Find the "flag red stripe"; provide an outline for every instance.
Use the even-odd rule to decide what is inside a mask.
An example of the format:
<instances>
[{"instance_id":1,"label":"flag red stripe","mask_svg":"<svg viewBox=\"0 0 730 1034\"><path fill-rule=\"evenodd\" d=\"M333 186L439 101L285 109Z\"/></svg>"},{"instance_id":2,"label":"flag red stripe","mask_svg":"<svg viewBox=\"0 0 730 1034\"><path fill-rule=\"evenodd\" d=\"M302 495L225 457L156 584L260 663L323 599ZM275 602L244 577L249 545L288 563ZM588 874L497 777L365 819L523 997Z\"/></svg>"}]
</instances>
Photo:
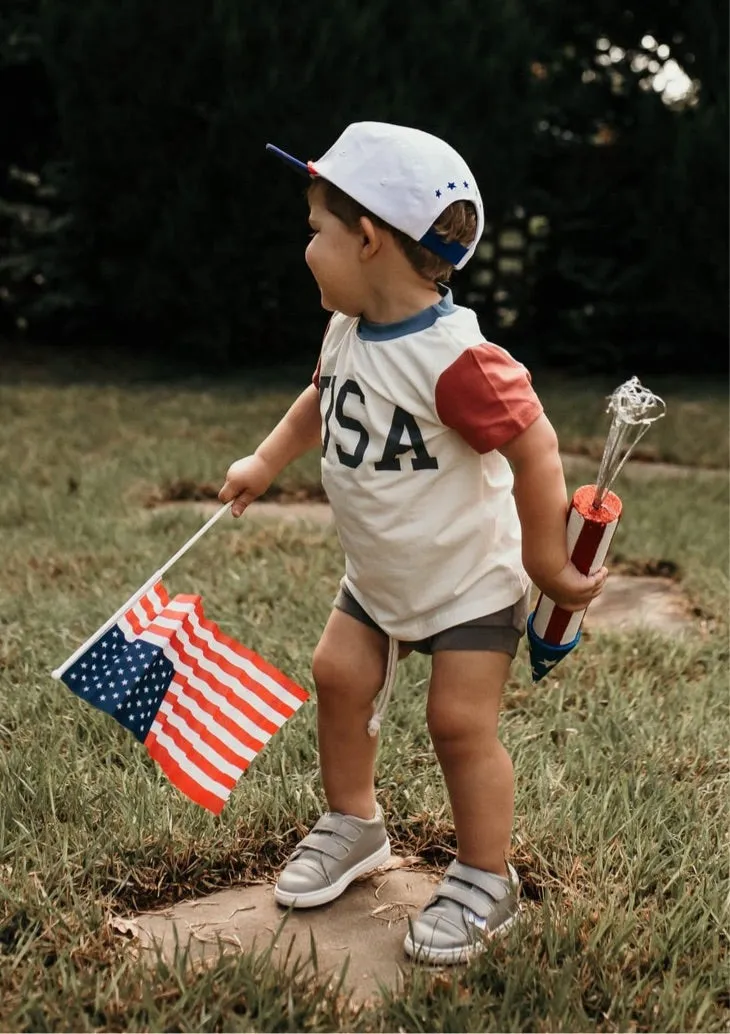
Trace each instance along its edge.
<instances>
[{"instance_id":1,"label":"flag red stripe","mask_svg":"<svg viewBox=\"0 0 730 1034\"><path fill-rule=\"evenodd\" d=\"M238 696L233 688L220 681L212 672L201 666L197 659L187 652L186 645L179 635L179 629L175 629L171 634L169 630L161 629L158 634L162 635L167 631L170 645L176 650L186 665L190 667L196 676L213 690L225 698L231 707L241 713L257 726L270 735L274 735L278 730L279 726L263 715L251 704ZM239 681L243 681L237 669L231 667L227 674ZM196 645L194 636L190 634L190 630L186 629L192 643ZM293 712L289 710L286 718Z\"/></svg>"},{"instance_id":2,"label":"flag red stripe","mask_svg":"<svg viewBox=\"0 0 730 1034\"><path fill-rule=\"evenodd\" d=\"M279 727L253 707L250 703L241 699L233 688L220 681L212 672L201 666L197 658L187 653L186 644L179 635L180 627L171 629L155 621L143 630L135 617L130 623L133 630L138 635L137 629L167 640L170 645L180 656L184 663L192 669L195 675L215 692L223 696L233 708L244 715L257 726L270 735L274 735ZM198 645L206 657L216 663L233 678L245 684L256 695L260 696L258 684L248 685L250 680L246 678L244 673L230 665L220 663L220 658L211 656L204 642L197 638L191 628L186 627L187 614L181 623L194 646ZM292 709L282 705L285 711L284 719L292 715ZM235 734L240 735L242 731L236 726ZM176 614L175 619L179 621L182 615ZM276 708L281 713L282 707Z\"/></svg>"},{"instance_id":3,"label":"flag red stripe","mask_svg":"<svg viewBox=\"0 0 730 1034\"><path fill-rule=\"evenodd\" d=\"M147 738L151 741L146 745L151 756L158 764L169 780L190 799L209 810L216 815L220 813L228 797L221 798L204 788L182 769L161 744L153 736Z\"/></svg>"},{"instance_id":4,"label":"flag red stripe","mask_svg":"<svg viewBox=\"0 0 730 1034\"><path fill-rule=\"evenodd\" d=\"M203 682L214 692L225 699L234 711L238 711L264 732L273 735L279 728L246 702L240 699L232 688L221 682L209 670L201 668L196 658L190 656L185 649L185 644L177 637L177 631L153 624L144 630L167 639L170 645L178 654L183 663L190 668L199 680ZM246 746L258 753L265 744L254 737L220 709L219 705L211 701L187 679L186 674L176 669L176 674L181 679L185 679L185 691L193 698L200 708L209 714L234 737ZM129 622L134 631L139 621L135 618Z\"/></svg>"},{"instance_id":5,"label":"flag red stripe","mask_svg":"<svg viewBox=\"0 0 730 1034\"><path fill-rule=\"evenodd\" d=\"M219 738L211 728L194 715L185 702L177 695L168 690L165 700L179 717L220 755L231 764L240 767L245 767L250 759L232 749L229 745ZM225 715L212 705L178 671L169 689L176 687L195 703L219 725L234 736L238 742L256 753L265 745L258 741L228 719ZM162 721L162 717L158 711L158 718Z\"/></svg>"},{"instance_id":6,"label":"flag red stripe","mask_svg":"<svg viewBox=\"0 0 730 1034\"><path fill-rule=\"evenodd\" d=\"M133 610L131 609L124 615L125 619L129 624L136 637L139 636L143 630L143 627Z\"/></svg>"},{"instance_id":7,"label":"flag red stripe","mask_svg":"<svg viewBox=\"0 0 730 1034\"><path fill-rule=\"evenodd\" d=\"M229 649L254 665L270 678L281 685L290 693L303 702L307 701L309 694L304 689L290 679L272 664L250 649L224 633L216 623L205 616L202 605L202 598L197 595L178 594L175 598L175 602L193 604L195 611L202 626L208 630L215 638Z\"/></svg>"},{"instance_id":8,"label":"flag red stripe","mask_svg":"<svg viewBox=\"0 0 730 1034\"><path fill-rule=\"evenodd\" d=\"M274 666L259 655L227 635L213 622L205 618L204 622L219 641L223 643L233 652L246 659L271 679L281 685L292 695L304 703L310 694L290 679Z\"/></svg>"},{"instance_id":9,"label":"flag red stripe","mask_svg":"<svg viewBox=\"0 0 730 1034\"><path fill-rule=\"evenodd\" d=\"M165 607L156 607L147 595L137 602L135 606L141 605L147 620L142 621L132 607L125 615L125 619L129 624L135 636L139 636L150 627L150 625L160 614L164 613Z\"/></svg>"},{"instance_id":10,"label":"flag red stripe","mask_svg":"<svg viewBox=\"0 0 730 1034\"><path fill-rule=\"evenodd\" d=\"M202 651L205 657L213 661L227 674L239 681L273 710L277 711L285 720L294 713L294 709L261 684L246 671L231 663L195 632L188 613L172 610L165 618L180 622L192 644ZM199 623L216 639L223 642L234 653L245 659L300 700L307 700L309 694L252 651L226 636L215 623L205 618L200 596L177 595L174 602L191 604ZM179 651L184 651L186 658L199 676L204 677L202 669L197 661L185 651L184 643L176 637L176 630L170 629L154 620L144 627L131 609L126 616L133 631L138 636L145 630L176 644ZM165 611L153 610L151 602L147 596L140 601L150 619L161 616ZM263 726L271 735L280 728L261 714L256 724L267 723ZM230 700L250 717L250 713L243 703L234 698Z\"/></svg>"},{"instance_id":11,"label":"flag red stripe","mask_svg":"<svg viewBox=\"0 0 730 1034\"><path fill-rule=\"evenodd\" d=\"M232 662L216 649L217 642L210 644L198 634L187 615L183 627L194 645L202 651L206 657L212 660L226 673L237 679L249 690L256 695L273 710L277 711L285 719L291 716L294 712L292 707L265 687L243 668ZM200 597L188 597L187 602L193 604L195 615L201 627L217 640L226 638L215 623L208 621L203 614ZM248 661L261 670L258 656L250 651L244 652L239 643L234 653ZM271 677L286 689L289 681L276 669L272 669L274 673ZM169 616L180 617L174 609ZM302 699L300 690L296 698ZM177 596L176 601L181 602L182 598Z\"/></svg>"},{"instance_id":12,"label":"flag red stripe","mask_svg":"<svg viewBox=\"0 0 730 1034\"><path fill-rule=\"evenodd\" d=\"M155 597L155 606L159 609L163 608L169 604L170 598L168 593L163 583L158 581L148 595L151 600Z\"/></svg>"},{"instance_id":13,"label":"flag red stripe","mask_svg":"<svg viewBox=\"0 0 730 1034\"><path fill-rule=\"evenodd\" d=\"M220 709L218 705L206 698L204 694L187 680L182 673L178 673L178 678L184 681L184 688L187 695L194 700L200 709L204 711L232 736L243 745L256 752L262 749L265 741L259 740L244 729L233 719Z\"/></svg>"},{"instance_id":14,"label":"flag red stripe","mask_svg":"<svg viewBox=\"0 0 730 1034\"><path fill-rule=\"evenodd\" d=\"M163 584L159 582L150 590L146 593L126 612L124 616L134 628L136 624L135 635L140 633L142 626L137 616L134 612L134 607L140 605L150 621L159 612L165 608L169 603L169 596Z\"/></svg>"},{"instance_id":15,"label":"flag red stripe","mask_svg":"<svg viewBox=\"0 0 730 1034\"><path fill-rule=\"evenodd\" d=\"M225 786L230 790L235 786L236 778L224 772L202 754L183 736L181 731L169 722L166 715L158 712L157 719L160 723L161 729L147 735L154 735L156 741L161 732L169 737L182 753L209 778Z\"/></svg>"},{"instance_id":16,"label":"flag red stripe","mask_svg":"<svg viewBox=\"0 0 730 1034\"><path fill-rule=\"evenodd\" d=\"M177 628L171 629L157 622L153 622L145 631L166 639L194 671L196 675L229 700L230 704L271 735L277 731L281 723L275 723L256 709L254 705L238 696L233 688L218 679L216 675L203 666L199 660L189 652L189 647L182 637L182 630L190 641L190 645L199 649L204 657L280 714L284 720L294 713L292 708L266 691L245 672L211 651L205 641L197 636L187 615L183 618L177 613L174 618L179 622Z\"/></svg>"},{"instance_id":17,"label":"flag red stripe","mask_svg":"<svg viewBox=\"0 0 730 1034\"><path fill-rule=\"evenodd\" d=\"M147 594L138 601L138 604L144 612L148 622L153 620L158 612L164 608L164 605L160 607L155 599L154 603L149 594Z\"/></svg>"}]
</instances>

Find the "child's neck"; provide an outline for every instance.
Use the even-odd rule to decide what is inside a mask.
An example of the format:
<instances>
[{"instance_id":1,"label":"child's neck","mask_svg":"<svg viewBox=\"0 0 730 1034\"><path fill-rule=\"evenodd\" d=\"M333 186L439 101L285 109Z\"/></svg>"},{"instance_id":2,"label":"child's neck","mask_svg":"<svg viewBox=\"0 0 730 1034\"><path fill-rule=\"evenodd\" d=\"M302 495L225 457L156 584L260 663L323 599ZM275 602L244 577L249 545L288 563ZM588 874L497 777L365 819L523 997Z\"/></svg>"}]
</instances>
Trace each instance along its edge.
<instances>
[{"instance_id":1,"label":"child's neck","mask_svg":"<svg viewBox=\"0 0 730 1034\"><path fill-rule=\"evenodd\" d=\"M362 312L362 317L372 323L387 324L399 322L408 318L439 302L441 297L436 284L426 281L401 284L397 290L372 288L370 292L370 297Z\"/></svg>"}]
</instances>

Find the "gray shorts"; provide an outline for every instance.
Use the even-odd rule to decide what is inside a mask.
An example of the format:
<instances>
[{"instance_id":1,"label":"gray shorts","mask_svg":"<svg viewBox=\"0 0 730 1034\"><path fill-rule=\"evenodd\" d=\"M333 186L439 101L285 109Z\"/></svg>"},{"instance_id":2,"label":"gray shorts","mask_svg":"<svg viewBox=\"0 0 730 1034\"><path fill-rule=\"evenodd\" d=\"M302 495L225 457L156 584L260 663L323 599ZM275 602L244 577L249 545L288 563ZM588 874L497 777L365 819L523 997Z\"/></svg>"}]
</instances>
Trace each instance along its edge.
<instances>
[{"instance_id":1,"label":"gray shorts","mask_svg":"<svg viewBox=\"0 0 730 1034\"><path fill-rule=\"evenodd\" d=\"M423 654L429 655L438 651L451 650L504 652L514 659L520 639L524 633L530 604L530 594L528 591L517 603L494 613L468 621L444 630L424 639L413 641L402 641L402 645ZM371 628L381 632L383 631L346 588L342 585L334 602L335 607Z\"/></svg>"}]
</instances>

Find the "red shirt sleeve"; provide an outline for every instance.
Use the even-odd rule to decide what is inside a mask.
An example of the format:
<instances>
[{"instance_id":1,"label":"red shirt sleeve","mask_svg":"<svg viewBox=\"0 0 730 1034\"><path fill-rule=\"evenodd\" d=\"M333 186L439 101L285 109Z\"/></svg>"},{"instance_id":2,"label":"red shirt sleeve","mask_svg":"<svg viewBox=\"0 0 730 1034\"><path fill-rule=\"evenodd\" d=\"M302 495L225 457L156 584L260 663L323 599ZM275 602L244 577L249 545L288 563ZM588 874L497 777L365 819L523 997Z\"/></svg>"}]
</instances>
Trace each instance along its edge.
<instances>
[{"instance_id":1,"label":"red shirt sleeve","mask_svg":"<svg viewBox=\"0 0 730 1034\"><path fill-rule=\"evenodd\" d=\"M441 422L456 431L473 449L482 454L504 446L526 429L542 414L543 408L531 384L531 378L526 368L498 346L486 343L468 349L439 376L435 392L436 409Z\"/></svg>"}]
</instances>

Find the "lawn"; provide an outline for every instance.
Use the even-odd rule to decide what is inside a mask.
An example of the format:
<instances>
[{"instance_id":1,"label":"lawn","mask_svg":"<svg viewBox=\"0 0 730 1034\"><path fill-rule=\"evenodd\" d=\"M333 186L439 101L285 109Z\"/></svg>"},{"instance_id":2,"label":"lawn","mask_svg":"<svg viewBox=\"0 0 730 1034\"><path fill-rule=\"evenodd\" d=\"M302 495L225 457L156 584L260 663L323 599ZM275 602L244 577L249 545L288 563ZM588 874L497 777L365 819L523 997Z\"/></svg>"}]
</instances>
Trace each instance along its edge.
<instances>
[{"instance_id":1,"label":"lawn","mask_svg":"<svg viewBox=\"0 0 730 1034\"><path fill-rule=\"evenodd\" d=\"M526 892L523 921L468 968L447 974L411 972L404 992L356 1009L308 972L285 976L263 957L227 956L203 971L138 961L108 919L253 879L270 879L319 808L313 702L306 704L252 765L219 818L208 815L173 790L132 737L49 678L49 673L200 526L200 516L185 507L152 504L183 486L209 495L231 460L253 447L294 396L292 387L241 381L172 383L15 370L0 382L0 1028L9 1030L720 1031L730 1022L727 957L728 628L727 399L717 386L650 383L668 402L668 416L645 437L646 457L699 466L680 478L658 466L650 477L630 465L617 484L625 511L611 558L637 567L670 561L695 613L692 633L669 640L650 632L593 635L549 678L532 688L524 649L515 664L504 702L503 735L518 772L514 859ZM314 525L260 523L247 519L215 528L170 574L170 590L202 592L208 611L222 626L309 688L309 660L341 573L341 554L333 532ZM380 745L378 791L396 848L442 867L454 851L453 829L424 720L425 659L405 662ZM565 445L591 458L605 435L604 397L614 384L562 381L554 376L535 381ZM317 486L317 457L309 455L281 478L280 489L310 492ZM570 488L595 476L595 458L569 473Z\"/></svg>"}]
</instances>

